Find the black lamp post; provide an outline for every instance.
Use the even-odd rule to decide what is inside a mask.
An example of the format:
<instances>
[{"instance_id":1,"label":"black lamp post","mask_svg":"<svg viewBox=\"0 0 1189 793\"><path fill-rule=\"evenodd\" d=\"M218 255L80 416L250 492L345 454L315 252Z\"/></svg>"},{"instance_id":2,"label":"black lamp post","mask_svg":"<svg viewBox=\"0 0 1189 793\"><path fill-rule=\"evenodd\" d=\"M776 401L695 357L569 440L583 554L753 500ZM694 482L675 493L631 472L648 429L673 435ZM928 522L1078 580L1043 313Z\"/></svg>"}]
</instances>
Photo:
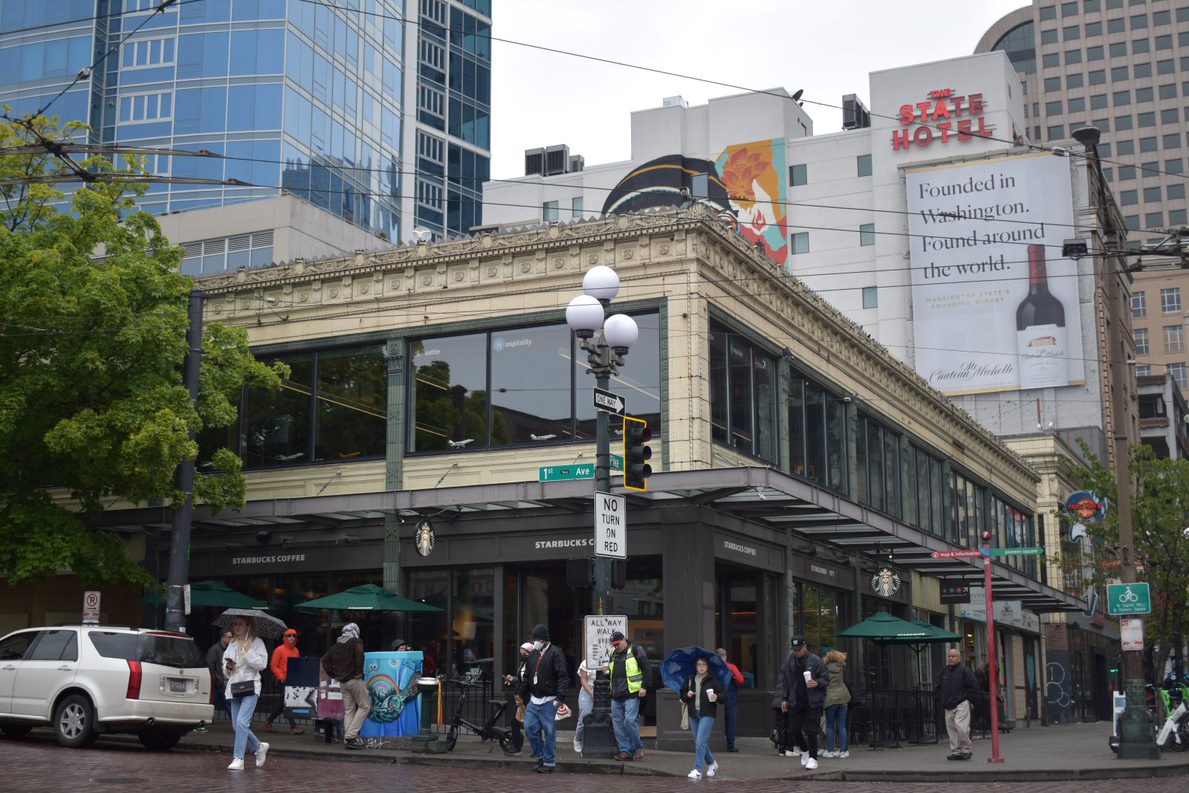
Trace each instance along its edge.
<instances>
[{"instance_id":1,"label":"black lamp post","mask_svg":"<svg viewBox=\"0 0 1189 793\"><path fill-rule=\"evenodd\" d=\"M638 326L631 317L621 314L605 317L605 309L619 292L619 276L611 267L600 265L588 270L583 279L584 294L570 300L566 313L567 323L588 355L588 369L596 378L596 386L605 391L609 389L610 379L624 363L624 358L639 336ZM611 729L610 710L610 684L605 674L597 671L594 686L594 705L584 727L584 757L612 757L615 746ZM595 494L611 492L609 417L607 411L597 410L596 422ZM611 559L595 555L592 611L596 614L605 614L611 586Z\"/></svg>"}]
</instances>

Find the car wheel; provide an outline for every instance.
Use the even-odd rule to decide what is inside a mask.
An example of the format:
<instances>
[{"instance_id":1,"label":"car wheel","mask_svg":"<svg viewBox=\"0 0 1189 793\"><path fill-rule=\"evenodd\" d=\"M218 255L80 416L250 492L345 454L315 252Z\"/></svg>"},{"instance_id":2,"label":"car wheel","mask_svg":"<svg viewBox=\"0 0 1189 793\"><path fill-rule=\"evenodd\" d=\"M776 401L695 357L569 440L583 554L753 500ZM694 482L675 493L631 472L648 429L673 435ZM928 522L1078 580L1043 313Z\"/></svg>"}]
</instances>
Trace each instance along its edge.
<instances>
[{"instance_id":1,"label":"car wheel","mask_svg":"<svg viewBox=\"0 0 1189 793\"><path fill-rule=\"evenodd\" d=\"M82 694L72 694L61 701L55 710L54 719L54 731L59 744L66 747L79 748L91 745L97 738L94 721L94 709L89 699Z\"/></svg>"},{"instance_id":2,"label":"car wheel","mask_svg":"<svg viewBox=\"0 0 1189 793\"><path fill-rule=\"evenodd\" d=\"M183 735L179 732L174 730L144 729L137 736L144 747L150 751L165 751L174 747Z\"/></svg>"},{"instance_id":3,"label":"car wheel","mask_svg":"<svg viewBox=\"0 0 1189 793\"><path fill-rule=\"evenodd\" d=\"M9 724L0 725L0 729L9 739L21 739L28 735L33 729L31 725Z\"/></svg>"}]
</instances>

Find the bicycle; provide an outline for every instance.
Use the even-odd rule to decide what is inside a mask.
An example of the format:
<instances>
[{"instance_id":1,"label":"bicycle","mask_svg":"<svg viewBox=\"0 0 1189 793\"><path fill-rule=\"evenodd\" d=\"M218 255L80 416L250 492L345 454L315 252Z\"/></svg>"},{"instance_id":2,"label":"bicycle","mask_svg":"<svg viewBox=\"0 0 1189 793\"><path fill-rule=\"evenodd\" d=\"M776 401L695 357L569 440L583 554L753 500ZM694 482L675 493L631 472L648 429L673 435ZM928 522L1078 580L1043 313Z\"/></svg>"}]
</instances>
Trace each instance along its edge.
<instances>
[{"instance_id":1,"label":"bicycle","mask_svg":"<svg viewBox=\"0 0 1189 793\"><path fill-rule=\"evenodd\" d=\"M491 753L497 745L506 752L512 745L511 729L496 725L501 718L508 704L506 700L489 700L489 713L485 721L481 724L469 720L463 717L464 708L470 691L476 688L482 688L482 684L473 675L460 678L451 678L450 682L460 686L461 691L452 720L448 728L446 739L447 750L452 752L455 747L462 728L467 728L484 741L492 741Z\"/></svg>"}]
</instances>

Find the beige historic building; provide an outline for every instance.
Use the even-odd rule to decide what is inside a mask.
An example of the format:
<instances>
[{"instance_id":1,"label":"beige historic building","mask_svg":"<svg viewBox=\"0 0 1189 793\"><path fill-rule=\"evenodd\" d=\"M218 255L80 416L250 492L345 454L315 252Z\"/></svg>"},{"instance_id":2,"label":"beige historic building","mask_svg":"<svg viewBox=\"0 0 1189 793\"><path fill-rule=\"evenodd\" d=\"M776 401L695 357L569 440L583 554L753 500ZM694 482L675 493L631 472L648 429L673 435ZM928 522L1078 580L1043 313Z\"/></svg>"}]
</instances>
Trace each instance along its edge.
<instances>
[{"instance_id":1,"label":"beige historic building","mask_svg":"<svg viewBox=\"0 0 1189 793\"><path fill-rule=\"evenodd\" d=\"M890 692L932 687L943 644L916 655L902 647L883 654L837 633L879 610L957 631L967 657L982 664L989 650L975 602L956 606L942 591L983 582L982 559L963 557L987 530L995 546L1035 546L1038 473L861 330L700 206L679 210L621 216L207 278L207 320L244 327L261 359L287 362L291 373L280 393L245 392L239 426L225 437L203 439L199 465L218 441L240 452L249 476L249 503L242 512L197 513L191 555L191 579L218 578L265 601L305 635L325 639L326 626L291 606L365 580L444 609L400 623L445 672L493 662L499 674L532 624L544 621L575 664L583 655L582 616L589 612L595 415L585 355L564 323L565 308L592 266L614 267L622 286L607 312L632 315L641 332L610 388L652 426L653 469L646 492L625 492L614 478L612 492L626 495L626 554L607 613L626 615L631 634L657 660L676 646L724 646L746 675L741 726L766 735L771 693L792 632L804 634L814 648L845 647L868 687ZM1044 582L1036 557L1003 557L993 564L996 595L1006 609L998 636L1010 718L1038 717L1043 676L1040 615L1085 605ZM649 697L644 716L661 741L682 741L675 702L663 693ZM160 532L167 520L159 509L113 511L108 522ZM859 740L897 738L869 710L856 715ZM395 625L377 619L369 628L377 645Z\"/></svg>"}]
</instances>

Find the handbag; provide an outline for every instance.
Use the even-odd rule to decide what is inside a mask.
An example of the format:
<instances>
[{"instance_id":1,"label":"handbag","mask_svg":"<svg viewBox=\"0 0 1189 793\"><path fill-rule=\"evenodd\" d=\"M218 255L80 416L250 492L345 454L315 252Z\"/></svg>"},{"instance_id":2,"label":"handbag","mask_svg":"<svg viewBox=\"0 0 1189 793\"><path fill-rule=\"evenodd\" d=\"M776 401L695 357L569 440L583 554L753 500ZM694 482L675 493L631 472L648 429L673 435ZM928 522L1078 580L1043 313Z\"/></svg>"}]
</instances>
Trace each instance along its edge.
<instances>
[{"instance_id":1,"label":"handbag","mask_svg":"<svg viewBox=\"0 0 1189 793\"><path fill-rule=\"evenodd\" d=\"M251 695L255 695L255 681L251 680L232 682L230 688L232 698L240 698Z\"/></svg>"},{"instance_id":2,"label":"handbag","mask_svg":"<svg viewBox=\"0 0 1189 793\"><path fill-rule=\"evenodd\" d=\"M681 730L690 730L690 725L689 712L688 705L684 702L681 703L682 715L680 724Z\"/></svg>"}]
</instances>

